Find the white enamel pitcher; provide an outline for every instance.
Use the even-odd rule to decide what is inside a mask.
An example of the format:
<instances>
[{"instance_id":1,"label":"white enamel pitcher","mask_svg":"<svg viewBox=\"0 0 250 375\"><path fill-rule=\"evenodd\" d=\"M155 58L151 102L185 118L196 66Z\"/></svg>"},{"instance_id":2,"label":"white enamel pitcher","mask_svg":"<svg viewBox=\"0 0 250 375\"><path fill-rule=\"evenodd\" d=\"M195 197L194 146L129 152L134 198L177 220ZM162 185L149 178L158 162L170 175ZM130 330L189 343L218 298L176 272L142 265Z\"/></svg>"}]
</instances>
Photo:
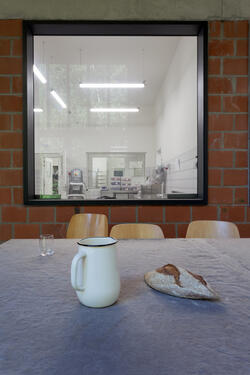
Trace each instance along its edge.
<instances>
[{"instance_id":1,"label":"white enamel pitcher","mask_svg":"<svg viewBox=\"0 0 250 375\"><path fill-rule=\"evenodd\" d=\"M95 237L82 239L78 243L78 252L72 260L71 271L71 282L72 286L76 291L79 301L85 306L98 308L105 307L111 305L117 301L120 291L120 279L117 265L116 246L117 240L111 237Z\"/></svg>"}]
</instances>

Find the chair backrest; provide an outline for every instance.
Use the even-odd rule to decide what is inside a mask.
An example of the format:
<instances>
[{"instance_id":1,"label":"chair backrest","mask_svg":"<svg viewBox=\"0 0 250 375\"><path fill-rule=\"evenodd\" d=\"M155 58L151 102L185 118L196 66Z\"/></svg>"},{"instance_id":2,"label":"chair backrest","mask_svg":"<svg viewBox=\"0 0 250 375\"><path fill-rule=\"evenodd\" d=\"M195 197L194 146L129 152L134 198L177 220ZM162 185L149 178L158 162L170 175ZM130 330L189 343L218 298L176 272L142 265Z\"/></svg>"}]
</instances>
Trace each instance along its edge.
<instances>
[{"instance_id":1,"label":"chair backrest","mask_svg":"<svg viewBox=\"0 0 250 375\"><path fill-rule=\"evenodd\" d=\"M76 214L72 216L68 226L66 238L76 238L93 237L104 236L104 237L108 236L108 223L107 216L103 214L95 214L90 213L86 214Z\"/></svg>"},{"instance_id":2,"label":"chair backrest","mask_svg":"<svg viewBox=\"0 0 250 375\"><path fill-rule=\"evenodd\" d=\"M240 238L239 231L237 227L234 223L222 221L209 221L203 220L205 221L194 221L189 224L186 235L186 238Z\"/></svg>"},{"instance_id":3,"label":"chair backrest","mask_svg":"<svg viewBox=\"0 0 250 375\"><path fill-rule=\"evenodd\" d=\"M132 224L119 224L112 227L110 234L110 236L119 239L163 239L164 235L161 228L158 225L148 224L130 223Z\"/></svg>"}]
</instances>

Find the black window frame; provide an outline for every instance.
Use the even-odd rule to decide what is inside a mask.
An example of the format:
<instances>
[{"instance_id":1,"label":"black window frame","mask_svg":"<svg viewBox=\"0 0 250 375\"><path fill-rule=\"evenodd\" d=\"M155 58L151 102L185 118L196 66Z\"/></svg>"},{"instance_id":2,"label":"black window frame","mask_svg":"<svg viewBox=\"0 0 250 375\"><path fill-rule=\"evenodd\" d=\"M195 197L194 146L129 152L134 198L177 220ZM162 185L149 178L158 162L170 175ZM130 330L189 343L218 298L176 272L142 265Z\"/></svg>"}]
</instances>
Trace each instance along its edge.
<instances>
[{"instance_id":1,"label":"black window frame","mask_svg":"<svg viewBox=\"0 0 250 375\"><path fill-rule=\"evenodd\" d=\"M196 21L192 22L186 21L111 21L23 21L23 119L24 129L23 133L24 155L24 204L29 205L37 205L41 206L46 205L66 205L70 206L83 205L178 205L203 205L207 204L208 196L208 183L207 130L207 89L208 55L207 51L208 35L208 25L207 21ZM99 36L103 35L112 36L137 36L142 35L147 36L197 36L197 153L198 157L197 182L197 194L193 195L186 194L180 195L174 199L145 200L141 199L129 200L117 200L113 199L101 200L73 200L51 199L41 199L35 197L34 139L34 122L33 103L34 99L33 56L33 36L37 35L88 35Z\"/></svg>"}]
</instances>

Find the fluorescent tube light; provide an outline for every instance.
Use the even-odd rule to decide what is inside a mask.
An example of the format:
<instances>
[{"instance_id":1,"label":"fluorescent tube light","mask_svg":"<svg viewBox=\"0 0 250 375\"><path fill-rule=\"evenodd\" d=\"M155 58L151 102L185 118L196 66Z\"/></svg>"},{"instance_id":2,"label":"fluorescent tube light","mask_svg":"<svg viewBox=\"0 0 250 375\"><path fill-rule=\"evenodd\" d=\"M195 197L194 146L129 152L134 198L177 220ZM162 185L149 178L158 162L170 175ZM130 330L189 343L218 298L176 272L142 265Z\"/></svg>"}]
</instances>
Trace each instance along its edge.
<instances>
[{"instance_id":1,"label":"fluorescent tube light","mask_svg":"<svg viewBox=\"0 0 250 375\"><path fill-rule=\"evenodd\" d=\"M34 112L39 113L43 112L43 109L41 108L34 108L33 110Z\"/></svg>"},{"instance_id":2,"label":"fluorescent tube light","mask_svg":"<svg viewBox=\"0 0 250 375\"><path fill-rule=\"evenodd\" d=\"M110 149L126 149L129 147L127 146L110 146Z\"/></svg>"},{"instance_id":3,"label":"fluorescent tube light","mask_svg":"<svg viewBox=\"0 0 250 375\"><path fill-rule=\"evenodd\" d=\"M44 84L48 83L47 82L46 78L45 78L38 68L37 69L36 65L33 65L33 71L34 73L40 81Z\"/></svg>"},{"instance_id":4,"label":"fluorescent tube light","mask_svg":"<svg viewBox=\"0 0 250 375\"><path fill-rule=\"evenodd\" d=\"M79 86L82 88L144 88L146 84L142 83L81 83Z\"/></svg>"},{"instance_id":5,"label":"fluorescent tube light","mask_svg":"<svg viewBox=\"0 0 250 375\"><path fill-rule=\"evenodd\" d=\"M139 112L139 108L90 108L90 112L114 112L118 113L125 112Z\"/></svg>"},{"instance_id":6,"label":"fluorescent tube light","mask_svg":"<svg viewBox=\"0 0 250 375\"><path fill-rule=\"evenodd\" d=\"M51 94L55 99L61 106L61 107L65 109L66 108L67 108L66 104L65 104L58 94L57 94L55 90L50 91Z\"/></svg>"}]
</instances>

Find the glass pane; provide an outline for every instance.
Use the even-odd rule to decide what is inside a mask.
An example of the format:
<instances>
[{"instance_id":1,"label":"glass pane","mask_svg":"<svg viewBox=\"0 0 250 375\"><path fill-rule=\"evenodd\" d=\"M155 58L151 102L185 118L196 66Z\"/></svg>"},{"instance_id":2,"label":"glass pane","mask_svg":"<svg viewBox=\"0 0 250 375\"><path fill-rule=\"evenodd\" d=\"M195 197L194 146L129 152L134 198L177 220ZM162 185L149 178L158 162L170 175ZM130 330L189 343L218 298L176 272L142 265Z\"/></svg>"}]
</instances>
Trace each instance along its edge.
<instances>
[{"instance_id":1,"label":"glass pane","mask_svg":"<svg viewBox=\"0 0 250 375\"><path fill-rule=\"evenodd\" d=\"M197 37L139 36L34 36L34 118L35 140L35 195L40 198L51 198L92 200L99 199L128 199L139 200L170 199L181 194L197 195Z\"/></svg>"}]
</instances>

